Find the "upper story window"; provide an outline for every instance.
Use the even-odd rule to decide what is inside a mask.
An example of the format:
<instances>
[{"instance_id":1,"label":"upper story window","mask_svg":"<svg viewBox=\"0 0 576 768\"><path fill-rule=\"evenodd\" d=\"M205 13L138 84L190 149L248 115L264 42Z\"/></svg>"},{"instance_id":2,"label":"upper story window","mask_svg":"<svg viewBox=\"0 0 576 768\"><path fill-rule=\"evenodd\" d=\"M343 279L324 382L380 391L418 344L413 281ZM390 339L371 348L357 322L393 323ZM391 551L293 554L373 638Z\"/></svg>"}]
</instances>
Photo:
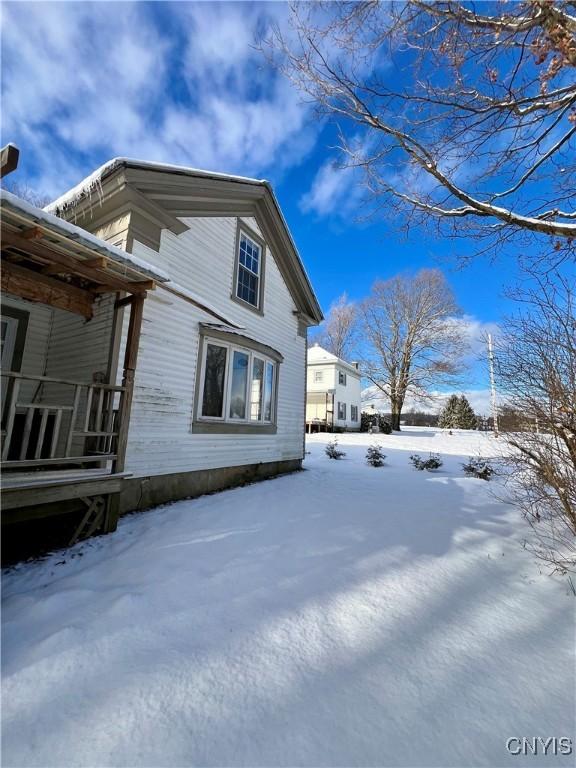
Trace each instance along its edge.
<instances>
[{"instance_id":1,"label":"upper story window","mask_svg":"<svg viewBox=\"0 0 576 768\"><path fill-rule=\"evenodd\" d=\"M346 386L347 380L346 373L339 371L338 376L339 384L345 386Z\"/></svg>"},{"instance_id":2,"label":"upper story window","mask_svg":"<svg viewBox=\"0 0 576 768\"><path fill-rule=\"evenodd\" d=\"M233 297L245 303L256 310L262 311L264 255L264 244L246 230L243 226L239 225L238 231L235 276L235 285Z\"/></svg>"},{"instance_id":3,"label":"upper story window","mask_svg":"<svg viewBox=\"0 0 576 768\"><path fill-rule=\"evenodd\" d=\"M314 372L314 383L322 383L323 381L323 371L319 371L317 370L315 371Z\"/></svg>"}]
</instances>

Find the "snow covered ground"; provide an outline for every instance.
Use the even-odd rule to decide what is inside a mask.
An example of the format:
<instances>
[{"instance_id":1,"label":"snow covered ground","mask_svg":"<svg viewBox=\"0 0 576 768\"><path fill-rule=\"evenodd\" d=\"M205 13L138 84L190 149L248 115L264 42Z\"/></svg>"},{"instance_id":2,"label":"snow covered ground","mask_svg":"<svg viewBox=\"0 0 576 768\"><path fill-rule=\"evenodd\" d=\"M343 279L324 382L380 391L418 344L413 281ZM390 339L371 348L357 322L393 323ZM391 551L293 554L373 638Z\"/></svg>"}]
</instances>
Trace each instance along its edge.
<instances>
[{"instance_id":1,"label":"snow covered ground","mask_svg":"<svg viewBox=\"0 0 576 768\"><path fill-rule=\"evenodd\" d=\"M574 600L564 579L547 577L520 544L527 530L518 513L490 495L497 484L464 478L459 463L469 455L495 453L495 441L485 435L410 428L400 435L377 437L388 455L386 466L377 470L363 463L368 435L342 435L339 442L348 455L340 463L324 457L325 434L309 437L308 471L122 519L118 532L8 572L3 579L3 766L473 766L574 765L574 756L514 757L505 750L508 737L574 737ZM446 463L435 475L413 471L408 462L409 453L439 451Z\"/></svg>"}]
</instances>

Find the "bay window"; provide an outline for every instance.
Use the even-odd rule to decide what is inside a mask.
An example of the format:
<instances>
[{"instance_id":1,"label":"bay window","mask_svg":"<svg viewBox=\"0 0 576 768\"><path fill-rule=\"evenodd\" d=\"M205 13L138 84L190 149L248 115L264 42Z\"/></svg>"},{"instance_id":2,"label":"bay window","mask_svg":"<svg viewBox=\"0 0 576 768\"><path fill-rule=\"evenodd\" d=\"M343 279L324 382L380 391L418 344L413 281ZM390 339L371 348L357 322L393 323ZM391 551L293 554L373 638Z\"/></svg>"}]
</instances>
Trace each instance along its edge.
<instances>
[{"instance_id":1,"label":"bay window","mask_svg":"<svg viewBox=\"0 0 576 768\"><path fill-rule=\"evenodd\" d=\"M269 431L275 422L276 398L278 371L281 356L272 349L254 342L254 348L232 339L211 338L207 335L202 337L198 387L193 430L198 431Z\"/></svg>"}]
</instances>

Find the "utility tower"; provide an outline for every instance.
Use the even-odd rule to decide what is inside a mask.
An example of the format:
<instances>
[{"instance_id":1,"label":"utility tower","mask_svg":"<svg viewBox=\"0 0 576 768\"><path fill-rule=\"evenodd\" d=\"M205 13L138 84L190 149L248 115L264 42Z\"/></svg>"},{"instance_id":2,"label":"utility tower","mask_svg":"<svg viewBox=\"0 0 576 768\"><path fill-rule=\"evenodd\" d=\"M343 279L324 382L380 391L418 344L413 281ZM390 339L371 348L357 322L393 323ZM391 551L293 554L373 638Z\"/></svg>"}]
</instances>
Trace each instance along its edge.
<instances>
[{"instance_id":1,"label":"utility tower","mask_svg":"<svg viewBox=\"0 0 576 768\"><path fill-rule=\"evenodd\" d=\"M494 432L495 438L499 436L498 416L496 394L494 370L494 358L492 336L489 332L487 339L488 343L488 354L490 378L491 398L491 406Z\"/></svg>"}]
</instances>

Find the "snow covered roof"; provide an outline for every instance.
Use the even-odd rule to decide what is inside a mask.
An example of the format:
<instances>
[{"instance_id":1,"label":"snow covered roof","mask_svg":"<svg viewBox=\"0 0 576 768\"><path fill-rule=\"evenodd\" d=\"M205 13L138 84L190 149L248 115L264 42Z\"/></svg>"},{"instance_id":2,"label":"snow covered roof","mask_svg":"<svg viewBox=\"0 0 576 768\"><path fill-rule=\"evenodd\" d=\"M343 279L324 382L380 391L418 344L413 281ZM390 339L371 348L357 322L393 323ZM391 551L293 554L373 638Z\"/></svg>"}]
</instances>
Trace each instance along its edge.
<instances>
[{"instance_id":1,"label":"snow covered roof","mask_svg":"<svg viewBox=\"0 0 576 768\"><path fill-rule=\"evenodd\" d=\"M63 211L73 206L86 197L98 196L101 190L101 183L104 178L120 167L126 166L192 176L227 180L260 185L269 185L269 181L235 175L209 171L188 167L142 160L125 157L116 157L103 164L91 174L58 198L46 206L44 210L51 213Z\"/></svg>"},{"instance_id":2,"label":"snow covered roof","mask_svg":"<svg viewBox=\"0 0 576 768\"><path fill-rule=\"evenodd\" d=\"M108 258L124 276L132 274L135 280L145 277L160 282L165 282L170 279L166 273L140 258L133 255L98 238L85 230L33 205L28 202L5 190L0 190L0 202L3 212L9 211L20 216L22 220L36 225L57 237L80 245Z\"/></svg>"},{"instance_id":3,"label":"snow covered roof","mask_svg":"<svg viewBox=\"0 0 576 768\"><path fill-rule=\"evenodd\" d=\"M340 358L322 347L317 343L308 349L308 364L327 364L332 363L347 368L347 370L360 376L359 372L355 365Z\"/></svg>"}]
</instances>

